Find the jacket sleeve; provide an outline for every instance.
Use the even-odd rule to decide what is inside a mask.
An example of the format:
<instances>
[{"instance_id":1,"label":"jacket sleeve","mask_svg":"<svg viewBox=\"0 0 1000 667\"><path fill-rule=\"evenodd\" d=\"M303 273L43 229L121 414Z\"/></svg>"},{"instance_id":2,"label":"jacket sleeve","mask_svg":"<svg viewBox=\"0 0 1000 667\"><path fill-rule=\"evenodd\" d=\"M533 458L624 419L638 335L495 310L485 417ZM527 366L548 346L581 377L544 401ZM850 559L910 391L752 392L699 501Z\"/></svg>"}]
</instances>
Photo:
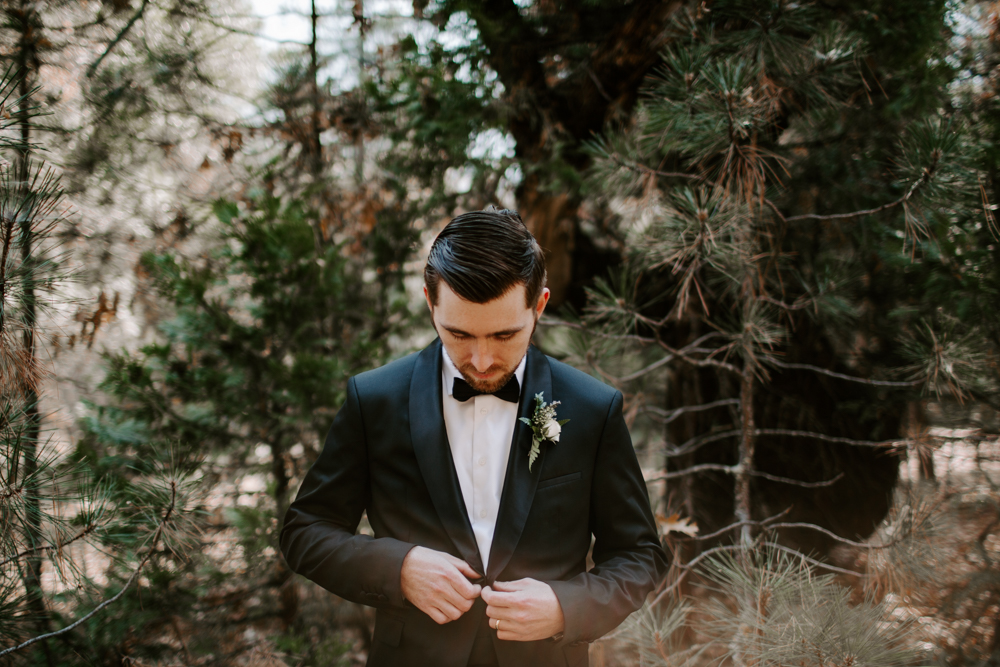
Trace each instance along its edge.
<instances>
[{"instance_id":1,"label":"jacket sleeve","mask_svg":"<svg viewBox=\"0 0 1000 667\"><path fill-rule=\"evenodd\" d=\"M376 607L404 605L399 581L403 559L414 545L388 537L376 538L355 533L370 497L369 473L365 431L355 380L350 378L347 388L347 399L335 418L320 455L304 479L297 496L288 509L280 537L280 549L291 569L344 599Z\"/></svg>"},{"instance_id":2,"label":"jacket sleeve","mask_svg":"<svg viewBox=\"0 0 1000 667\"><path fill-rule=\"evenodd\" d=\"M594 464L589 521L594 538L593 555L595 567L566 581L548 581L561 605L565 620L562 644L573 644L594 641L615 628L630 614L643 604L647 596L664 577L667 569L667 557L662 547L648 498L648 493L622 412L622 393L616 392L609 409Z\"/></svg>"}]
</instances>

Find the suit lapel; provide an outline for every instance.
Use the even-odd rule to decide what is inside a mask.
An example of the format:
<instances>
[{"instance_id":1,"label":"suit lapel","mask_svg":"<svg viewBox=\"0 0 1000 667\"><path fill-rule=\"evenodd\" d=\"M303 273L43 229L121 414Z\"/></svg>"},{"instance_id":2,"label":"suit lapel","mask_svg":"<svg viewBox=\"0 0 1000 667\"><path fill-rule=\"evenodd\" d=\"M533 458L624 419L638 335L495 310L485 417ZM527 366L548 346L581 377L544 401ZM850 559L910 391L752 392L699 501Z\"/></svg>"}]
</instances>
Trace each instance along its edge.
<instances>
[{"instance_id":1,"label":"suit lapel","mask_svg":"<svg viewBox=\"0 0 1000 667\"><path fill-rule=\"evenodd\" d=\"M531 418L535 406L534 395L541 392L546 403L553 401L551 370L546 356L532 345L529 349L525 372L525 380L519 403L518 414L504 482L499 511L490 553L487 579L492 582L501 573L508 563L519 540L529 513L545 458L545 444L542 448L542 453L530 472L528 468L528 455L531 445L531 429L520 420L521 416Z\"/></svg>"},{"instance_id":2,"label":"suit lapel","mask_svg":"<svg viewBox=\"0 0 1000 667\"><path fill-rule=\"evenodd\" d=\"M412 376L409 398L411 437L418 464L438 516L461 557L478 572L483 572L482 560L466 510L464 500L453 461L442 411L441 344L439 338L418 355Z\"/></svg>"}]
</instances>

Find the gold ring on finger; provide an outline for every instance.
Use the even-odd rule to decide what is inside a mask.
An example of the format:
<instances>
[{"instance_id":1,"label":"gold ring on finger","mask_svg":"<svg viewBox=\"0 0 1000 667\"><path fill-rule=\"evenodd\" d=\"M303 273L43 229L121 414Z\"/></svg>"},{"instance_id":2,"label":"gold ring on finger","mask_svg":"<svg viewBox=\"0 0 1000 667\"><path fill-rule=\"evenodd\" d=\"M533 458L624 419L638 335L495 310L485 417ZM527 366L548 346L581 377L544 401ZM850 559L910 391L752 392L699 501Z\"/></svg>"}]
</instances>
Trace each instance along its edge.
<instances>
[{"instance_id":1,"label":"gold ring on finger","mask_svg":"<svg viewBox=\"0 0 1000 667\"><path fill-rule=\"evenodd\" d=\"M500 629L500 620L498 619L496 623L496 629L498 633Z\"/></svg>"}]
</instances>

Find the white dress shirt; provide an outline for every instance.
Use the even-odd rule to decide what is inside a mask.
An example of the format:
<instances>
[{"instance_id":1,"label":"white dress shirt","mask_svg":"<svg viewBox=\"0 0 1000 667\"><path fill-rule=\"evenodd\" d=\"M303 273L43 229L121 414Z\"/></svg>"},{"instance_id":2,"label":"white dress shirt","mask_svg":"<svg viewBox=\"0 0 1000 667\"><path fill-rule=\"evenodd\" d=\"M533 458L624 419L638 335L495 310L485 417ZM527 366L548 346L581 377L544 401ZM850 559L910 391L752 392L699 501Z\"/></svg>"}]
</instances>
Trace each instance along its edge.
<instances>
[{"instance_id":1,"label":"white dress shirt","mask_svg":"<svg viewBox=\"0 0 1000 667\"><path fill-rule=\"evenodd\" d=\"M516 422L518 405L490 395L476 396L462 403L452 396L454 379L462 377L442 346L443 415L451 451L467 512L478 545L484 568L488 568L488 561L501 498L511 444ZM526 355L515 370L515 375L523 392Z\"/></svg>"}]
</instances>

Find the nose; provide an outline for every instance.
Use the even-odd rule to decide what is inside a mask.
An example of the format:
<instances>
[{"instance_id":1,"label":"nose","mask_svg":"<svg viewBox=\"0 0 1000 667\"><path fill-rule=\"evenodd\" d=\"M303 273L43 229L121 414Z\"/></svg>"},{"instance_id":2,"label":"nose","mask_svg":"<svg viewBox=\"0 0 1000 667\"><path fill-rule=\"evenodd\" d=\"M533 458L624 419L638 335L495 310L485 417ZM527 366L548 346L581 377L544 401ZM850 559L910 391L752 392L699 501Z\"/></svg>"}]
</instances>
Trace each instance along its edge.
<instances>
[{"instance_id":1,"label":"nose","mask_svg":"<svg viewBox=\"0 0 1000 667\"><path fill-rule=\"evenodd\" d=\"M487 371L493 364L493 356L488 342L484 340L479 340L474 347L471 362L474 367L478 372L483 373Z\"/></svg>"}]
</instances>

